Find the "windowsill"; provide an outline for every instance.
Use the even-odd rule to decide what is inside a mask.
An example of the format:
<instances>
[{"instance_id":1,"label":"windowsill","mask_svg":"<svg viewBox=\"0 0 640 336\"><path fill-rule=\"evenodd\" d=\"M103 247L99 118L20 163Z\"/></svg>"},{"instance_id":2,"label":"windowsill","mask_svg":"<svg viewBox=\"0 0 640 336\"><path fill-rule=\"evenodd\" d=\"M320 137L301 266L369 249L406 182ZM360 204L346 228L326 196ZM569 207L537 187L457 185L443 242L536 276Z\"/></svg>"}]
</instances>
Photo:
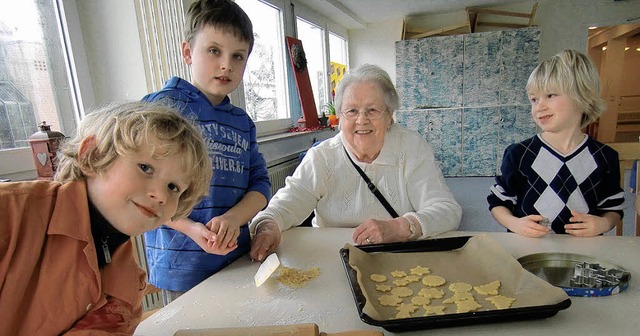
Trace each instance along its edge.
<instances>
[{"instance_id":1,"label":"windowsill","mask_svg":"<svg viewBox=\"0 0 640 336\"><path fill-rule=\"evenodd\" d=\"M330 131L331 132L337 131L336 128L330 129L332 128L323 128L323 129L307 131L299 132L287 132L270 135L258 137L257 141L259 145L281 140L309 135L310 134Z\"/></svg>"}]
</instances>

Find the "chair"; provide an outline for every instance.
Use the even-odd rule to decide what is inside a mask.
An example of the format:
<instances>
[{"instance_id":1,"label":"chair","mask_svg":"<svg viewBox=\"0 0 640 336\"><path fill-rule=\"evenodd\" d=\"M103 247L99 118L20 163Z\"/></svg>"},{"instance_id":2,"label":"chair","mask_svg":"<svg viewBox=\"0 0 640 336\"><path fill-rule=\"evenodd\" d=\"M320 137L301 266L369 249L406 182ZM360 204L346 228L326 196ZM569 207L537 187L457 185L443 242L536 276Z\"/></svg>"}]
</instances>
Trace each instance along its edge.
<instances>
[{"instance_id":1,"label":"chair","mask_svg":"<svg viewBox=\"0 0 640 336\"><path fill-rule=\"evenodd\" d=\"M607 145L617 151L619 156L619 164L621 183L624 187L624 174L627 166L631 167L635 161L640 160L640 142L629 142L625 143L607 143ZM635 169L635 186L631 189L634 189L636 193L636 204L635 227L635 235L640 237L640 214L638 214L638 204L637 197L638 193L640 169ZM620 224L616 229L616 235L621 236L623 233L623 228ZM633 168L631 173L634 173Z\"/></svg>"}]
</instances>

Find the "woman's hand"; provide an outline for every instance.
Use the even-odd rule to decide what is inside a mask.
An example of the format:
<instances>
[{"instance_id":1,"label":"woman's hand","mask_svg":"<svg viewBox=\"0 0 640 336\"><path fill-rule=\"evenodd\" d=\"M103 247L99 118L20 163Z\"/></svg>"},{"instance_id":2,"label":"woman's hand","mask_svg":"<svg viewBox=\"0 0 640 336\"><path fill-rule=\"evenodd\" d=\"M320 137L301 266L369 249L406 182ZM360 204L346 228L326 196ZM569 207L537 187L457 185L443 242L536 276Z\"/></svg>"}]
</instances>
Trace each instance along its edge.
<instances>
[{"instance_id":1,"label":"woman's hand","mask_svg":"<svg viewBox=\"0 0 640 336\"><path fill-rule=\"evenodd\" d=\"M360 245L375 244L397 242L401 242L406 241L408 236L404 231L409 229L404 227L408 225L402 217L399 217L394 219L386 220L368 219L356 228L352 238L355 244Z\"/></svg>"},{"instance_id":2,"label":"woman's hand","mask_svg":"<svg viewBox=\"0 0 640 336\"><path fill-rule=\"evenodd\" d=\"M276 250L280 243L281 237L281 232L276 222L264 221L257 225L256 231L251 241L250 257L256 261L263 261L265 258Z\"/></svg>"},{"instance_id":3,"label":"woman's hand","mask_svg":"<svg viewBox=\"0 0 640 336\"><path fill-rule=\"evenodd\" d=\"M615 227L616 220L612 224L611 220L616 218L609 218L608 213L602 217L578 212L571 210L572 217L569 220L573 223L564 225L565 232L573 236L586 237L591 237L599 235L608 231ZM616 214L610 213L618 218L620 217Z\"/></svg>"}]
</instances>

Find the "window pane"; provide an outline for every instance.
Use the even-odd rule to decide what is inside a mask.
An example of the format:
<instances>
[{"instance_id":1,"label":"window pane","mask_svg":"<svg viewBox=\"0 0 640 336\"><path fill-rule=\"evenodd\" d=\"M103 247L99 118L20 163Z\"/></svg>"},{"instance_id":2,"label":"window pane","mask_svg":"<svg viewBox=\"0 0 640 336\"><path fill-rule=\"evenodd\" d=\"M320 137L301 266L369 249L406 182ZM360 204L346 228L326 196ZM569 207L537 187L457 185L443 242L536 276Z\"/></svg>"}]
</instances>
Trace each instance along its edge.
<instances>
[{"instance_id":1,"label":"window pane","mask_svg":"<svg viewBox=\"0 0 640 336\"><path fill-rule=\"evenodd\" d=\"M329 35L330 63L330 76L331 98L333 101L337 84L342 78L346 72L347 60L347 41L343 38L330 32Z\"/></svg>"},{"instance_id":2,"label":"window pane","mask_svg":"<svg viewBox=\"0 0 640 336\"><path fill-rule=\"evenodd\" d=\"M330 32L329 35L330 60L332 62L341 64L347 66L347 41L343 38Z\"/></svg>"},{"instance_id":3,"label":"window pane","mask_svg":"<svg viewBox=\"0 0 640 336\"><path fill-rule=\"evenodd\" d=\"M322 107L326 102L327 93L326 74L324 63L324 58L326 54L324 46L324 30L317 26L304 20L297 18L297 23L298 39L302 41L305 54L307 61L307 65L316 107L320 113Z\"/></svg>"},{"instance_id":4,"label":"window pane","mask_svg":"<svg viewBox=\"0 0 640 336\"><path fill-rule=\"evenodd\" d=\"M278 119L289 119L287 99L285 69L283 24L281 10L270 5L257 0L235 0L243 8L252 21L255 41L253 49L249 57L243 79L244 83L244 94L247 113L251 116L254 121L262 121Z\"/></svg>"},{"instance_id":5,"label":"window pane","mask_svg":"<svg viewBox=\"0 0 640 336\"><path fill-rule=\"evenodd\" d=\"M48 52L43 33L44 29L38 9L33 0L16 1L8 0L0 0L0 150L5 149L28 147L28 139L37 129L37 124L43 121L50 125L52 130L61 130L52 83L52 73L50 69ZM40 5L42 11L53 11L52 5L47 1ZM57 33L53 44L58 47Z\"/></svg>"}]
</instances>

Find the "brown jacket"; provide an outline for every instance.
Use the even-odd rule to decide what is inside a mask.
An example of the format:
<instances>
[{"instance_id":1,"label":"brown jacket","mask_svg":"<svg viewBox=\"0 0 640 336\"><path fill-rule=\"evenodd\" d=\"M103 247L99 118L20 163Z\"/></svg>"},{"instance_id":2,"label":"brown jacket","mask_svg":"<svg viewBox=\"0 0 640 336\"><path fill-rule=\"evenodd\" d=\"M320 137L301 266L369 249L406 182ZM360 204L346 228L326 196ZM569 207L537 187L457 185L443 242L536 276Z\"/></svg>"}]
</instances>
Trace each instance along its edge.
<instances>
[{"instance_id":1,"label":"brown jacket","mask_svg":"<svg viewBox=\"0 0 640 336\"><path fill-rule=\"evenodd\" d=\"M99 270L91 231L85 181L77 181L64 184L46 181L31 182L0 183L0 335L59 335L132 334L140 320L142 310L141 301L145 287L145 273L135 262L131 240L120 246L112 256L112 263Z\"/></svg>"}]
</instances>

